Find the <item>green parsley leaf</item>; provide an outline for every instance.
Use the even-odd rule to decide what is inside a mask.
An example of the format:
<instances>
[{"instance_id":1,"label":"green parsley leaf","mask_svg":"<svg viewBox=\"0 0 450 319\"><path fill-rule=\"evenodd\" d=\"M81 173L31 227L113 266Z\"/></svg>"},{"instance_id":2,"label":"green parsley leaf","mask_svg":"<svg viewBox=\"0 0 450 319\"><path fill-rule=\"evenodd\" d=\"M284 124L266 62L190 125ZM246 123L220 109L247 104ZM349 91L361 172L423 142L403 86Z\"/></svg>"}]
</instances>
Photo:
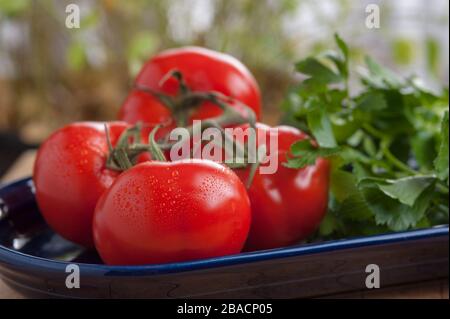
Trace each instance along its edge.
<instances>
[{"instance_id":1,"label":"green parsley leaf","mask_svg":"<svg viewBox=\"0 0 450 319\"><path fill-rule=\"evenodd\" d=\"M329 158L331 166L329 211L317 235L332 238L374 234L389 231L399 231L448 223L449 217L448 183L449 177L449 149L448 88L434 93L416 78L401 78L369 57L365 58L366 70L357 77L363 86L357 95L350 95L349 83L356 83L350 68L351 50L339 36L335 35L337 50L304 59L297 64L297 70L308 77L290 92L284 104L286 113L284 121L301 129L315 139L316 143L307 140L294 143L285 166L296 169L315 164L318 158Z\"/></svg>"},{"instance_id":2,"label":"green parsley leaf","mask_svg":"<svg viewBox=\"0 0 450 319\"><path fill-rule=\"evenodd\" d=\"M340 169L336 169L331 172L331 181L330 186L331 190L337 201L341 202L343 201L353 194L360 192L357 186L357 181L355 175L349 172Z\"/></svg>"},{"instance_id":3,"label":"green parsley leaf","mask_svg":"<svg viewBox=\"0 0 450 319\"><path fill-rule=\"evenodd\" d=\"M432 188L430 188L418 197L413 206L403 204L387 195L377 188L367 188L363 191L365 199L375 216L376 223L380 225L387 225L392 231L400 231L409 229L416 226L417 224L425 215L426 210L430 202L432 192Z\"/></svg>"},{"instance_id":4,"label":"green parsley leaf","mask_svg":"<svg viewBox=\"0 0 450 319\"><path fill-rule=\"evenodd\" d=\"M352 194L345 199L342 203L339 210L339 214L347 220L352 221L367 221L371 219L374 215L367 201L362 192L358 191L358 192Z\"/></svg>"},{"instance_id":5,"label":"green parsley leaf","mask_svg":"<svg viewBox=\"0 0 450 319\"><path fill-rule=\"evenodd\" d=\"M357 105L356 103L356 108L359 109L364 112L368 112L379 111L385 109L387 106L384 96L381 92L375 91L370 91L362 94L358 97L356 99Z\"/></svg>"},{"instance_id":6,"label":"green parsley leaf","mask_svg":"<svg viewBox=\"0 0 450 319\"><path fill-rule=\"evenodd\" d=\"M401 178L396 180L377 178L367 178L360 181L359 184L360 187L377 187L384 193L390 197L397 200L402 203L411 206L413 206L421 194L435 182L436 178L433 176L408 176L410 177Z\"/></svg>"},{"instance_id":7,"label":"green parsley leaf","mask_svg":"<svg viewBox=\"0 0 450 319\"><path fill-rule=\"evenodd\" d=\"M299 169L309 165L314 165L318 158L322 158L331 157L340 153L342 149L338 148L317 148L312 145L310 139L304 139L306 140L299 141L291 145L291 154L296 157L292 158L288 158L287 162L282 164L286 167Z\"/></svg>"},{"instance_id":8,"label":"green parsley leaf","mask_svg":"<svg viewBox=\"0 0 450 319\"><path fill-rule=\"evenodd\" d=\"M433 169L434 161L437 156L436 137L432 132L425 131L421 131L411 138L411 145L414 156L421 168L422 168L428 171Z\"/></svg>"},{"instance_id":9,"label":"green parsley leaf","mask_svg":"<svg viewBox=\"0 0 450 319\"><path fill-rule=\"evenodd\" d=\"M296 70L310 77L313 82L319 84L326 84L337 83L342 80L340 76L332 70L315 58L310 57L297 63L296 66Z\"/></svg>"},{"instance_id":10,"label":"green parsley leaf","mask_svg":"<svg viewBox=\"0 0 450 319\"><path fill-rule=\"evenodd\" d=\"M311 111L307 113L307 122L310 129L315 138L320 146L326 148L332 148L338 146L334 136L332 126L324 104L320 103L316 103L315 107Z\"/></svg>"},{"instance_id":11,"label":"green parsley leaf","mask_svg":"<svg viewBox=\"0 0 450 319\"><path fill-rule=\"evenodd\" d=\"M366 56L365 59L366 65L368 68L369 76L365 78L368 84L376 88L385 89L399 89L402 85L402 81L391 71L383 67L374 60L370 56Z\"/></svg>"},{"instance_id":12,"label":"green parsley leaf","mask_svg":"<svg viewBox=\"0 0 450 319\"><path fill-rule=\"evenodd\" d=\"M449 113L447 110L442 122L441 129L441 144L440 144L438 156L435 161L435 167L439 177L443 180L447 180L448 185L449 171Z\"/></svg>"}]
</instances>

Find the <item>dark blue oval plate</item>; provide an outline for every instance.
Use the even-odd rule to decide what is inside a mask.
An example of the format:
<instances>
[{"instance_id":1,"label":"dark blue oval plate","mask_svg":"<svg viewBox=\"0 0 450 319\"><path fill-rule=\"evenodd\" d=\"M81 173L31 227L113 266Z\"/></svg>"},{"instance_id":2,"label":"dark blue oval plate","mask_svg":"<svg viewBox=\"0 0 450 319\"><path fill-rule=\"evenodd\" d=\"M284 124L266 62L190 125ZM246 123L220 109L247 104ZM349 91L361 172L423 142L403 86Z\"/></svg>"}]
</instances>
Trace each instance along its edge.
<instances>
[{"instance_id":1,"label":"dark blue oval plate","mask_svg":"<svg viewBox=\"0 0 450 319\"><path fill-rule=\"evenodd\" d=\"M303 245L189 262L142 266L105 266L94 251L88 251L56 235L44 222L36 205L31 179L24 179L0 188L0 277L10 286L25 295L35 297L121 298L216 298L220 297L241 298L285 298L321 296L366 289L366 265L375 264L380 267L381 287L431 279L448 277L449 225L427 229ZM79 288L73 287L76 282L73 263L79 271Z\"/></svg>"}]
</instances>

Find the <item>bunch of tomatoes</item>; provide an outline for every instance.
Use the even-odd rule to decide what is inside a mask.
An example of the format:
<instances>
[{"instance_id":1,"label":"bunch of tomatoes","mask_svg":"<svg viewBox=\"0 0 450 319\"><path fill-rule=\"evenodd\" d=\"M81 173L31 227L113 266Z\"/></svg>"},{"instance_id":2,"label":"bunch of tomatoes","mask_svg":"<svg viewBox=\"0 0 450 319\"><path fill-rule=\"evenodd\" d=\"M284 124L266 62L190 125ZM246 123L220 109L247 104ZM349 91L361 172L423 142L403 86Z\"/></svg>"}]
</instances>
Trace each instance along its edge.
<instances>
[{"instance_id":1,"label":"bunch of tomatoes","mask_svg":"<svg viewBox=\"0 0 450 319\"><path fill-rule=\"evenodd\" d=\"M177 127L188 127L195 120L206 120L220 127L246 126L253 125L257 131L257 145L267 142L261 136L276 135L278 142L276 153L279 163L284 163L289 155L291 144L309 137L296 128L285 126L271 127L257 122L261 113L261 100L259 88L253 76L243 64L231 56L202 48L186 47L165 51L153 57L144 65L119 113L119 121L102 123L94 122L79 122L70 124L53 133L40 147L35 164L33 177L38 205L47 223L60 235L76 243L97 250L105 264L122 265L151 264L183 261L227 255L247 251L275 248L293 244L305 238L316 230L327 210L329 163L323 159L317 160L315 164L301 169L291 169L279 164L274 174L261 174L258 168L250 165L231 168L223 163L202 159L167 160L165 149L161 146L170 130Z\"/></svg>"}]
</instances>

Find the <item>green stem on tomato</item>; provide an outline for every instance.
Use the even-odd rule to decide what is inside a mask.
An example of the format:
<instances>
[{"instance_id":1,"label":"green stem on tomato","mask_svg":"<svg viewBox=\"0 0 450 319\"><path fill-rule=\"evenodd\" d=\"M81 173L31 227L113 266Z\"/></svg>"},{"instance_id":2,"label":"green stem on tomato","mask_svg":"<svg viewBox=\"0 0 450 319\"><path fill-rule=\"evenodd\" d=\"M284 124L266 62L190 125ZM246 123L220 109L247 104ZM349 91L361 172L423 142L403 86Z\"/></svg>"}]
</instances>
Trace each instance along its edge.
<instances>
[{"instance_id":1,"label":"green stem on tomato","mask_svg":"<svg viewBox=\"0 0 450 319\"><path fill-rule=\"evenodd\" d=\"M255 159L255 163L252 163L250 167L249 175L246 182L246 187L248 190L251 186L255 176L258 168L259 168L260 162L259 154L259 150L258 148L257 153ZM266 152L265 146L264 145L260 147L262 148L264 153Z\"/></svg>"},{"instance_id":2,"label":"green stem on tomato","mask_svg":"<svg viewBox=\"0 0 450 319\"><path fill-rule=\"evenodd\" d=\"M220 93L215 91L203 92L197 92L191 91L184 81L182 73L177 70L170 70L163 78L160 84L161 85L170 78L175 78L179 84L179 90L178 95L174 97L154 90L145 86L139 84L135 84L134 88L151 95L157 98L170 109L175 118L178 125L176 126L186 126L189 114L194 109L200 106L204 102L208 101L220 107L224 112L230 110L239 113L227 104L232 101L241 104L245 110L246 109L248 118L246 119L241 115L239 120L236 120L241 123L226 122L227 125L248 123L252 126L254 126L256 121L256 117L252 109L244 104ZM220 125L224 125L226 123L219 123Z\"/></svg>"},{"instance_id":3,"label":"green stem on tomato","mask_svg":"<svg viewBox=\"0 0 450 319\"><path fill-rule=\"evenodd\" d=\"M210 102L221 108L223 112L220 116L206 120L201 123L201 133L207 128L212 127L219 128L225 140L231 139L222 128L231 125L238 125L248 123L252 129L256 130L256 115L252 109L239 101L233 99L218 92L197 92L191 91L184 81L182 73L177 70L170 70L163 78L160 83L160 87L170 78L175 78L179 84L179 90L178 95L174 97L157 92L147 87L136 84L135 88L144 92L152 95L157 98L170 109L175 119L178 126L186 126L192 110L198 107L205 102ZM175 144L166 142L158 145L154 140L154 133L149 140L152 156L157 159L165 160L164 155L160 149L169 149ZM238 142L231 138L233 146L236 150L243 151L244 157L244 165L237 163L224 163L233 168L239 168L248 166L248 153L245 148ZM257 158L255 163L251 165L249 177L247 182L248 188L251 183L259 165L259 159ZM244 116L229 105L231 102L238 103L246 110L247 114ZM189 131L189 138L193 135L193 126L186 127Z\"/></svg>"},{"instance_id":4,"label":"green stem on tomato","mask_svg":"<svg viewBox=\"0 0 450 319\"><path fill-rule=\"evenodd\" d=\"M122 171L126 170L130 168L134 165L135 160L139 154L147 151L143 149L134 149L134 145L140 145L142 125L139 123L134 126L126 129L125 129L119 137L117 141L115 146L113 147L111 140L109 129L106 123L104 126L106 139L109 152L106 161L106 167L110 169L118 171Z\"/></svg>"},{"instance_id":5,"label":"green stem on tomato","mask_svg":"<svg viewBox=\"0 0 450 319\"><path fill-rule=\"evenodd\" d=\"M166 157L157 143L155 139L155 135L158 130L162 125L158 125L154 127L154 129L150 132L149 137L149 151L152 157L152 159L159 161L167 161Z\"/></svg>"}]
</instances>

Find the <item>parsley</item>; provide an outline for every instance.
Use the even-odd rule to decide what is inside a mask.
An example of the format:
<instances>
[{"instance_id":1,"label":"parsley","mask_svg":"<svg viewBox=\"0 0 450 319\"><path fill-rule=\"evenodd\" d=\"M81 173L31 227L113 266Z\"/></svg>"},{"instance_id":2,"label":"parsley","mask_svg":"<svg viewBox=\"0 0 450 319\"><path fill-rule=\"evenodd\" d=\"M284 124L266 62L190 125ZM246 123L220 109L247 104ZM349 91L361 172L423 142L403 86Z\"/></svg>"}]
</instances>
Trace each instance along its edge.
<instances>
[{"instance_id":1,"label":"parsley","mask_svg":"<svg viewBox=\"0 0 450 319\"><path fill-rule=\"evenodd\" d=\"M437 94L423 87L416 78L401 78L369 57L365 57L365 68L357 74L350 73L349 48L339 36L335 35L337 50L302 60L296 64L296 70L307 77L304 81L289 91L283 106L286 112L284 122L298 127L312 135L319 146L314 146L309 139L297 142L291 146L291 156L284 165L295 170L314 163L319 158L329 158L332 164L329 211L323 222L317 235L326 238L373 234L391 231L399 231L448 223L449 213L448 187L449 183L449 127L448 88ZM355 76L362 86L361 92L353 95L349 93L350 76Z\"/></svg>"}]
</instances>

